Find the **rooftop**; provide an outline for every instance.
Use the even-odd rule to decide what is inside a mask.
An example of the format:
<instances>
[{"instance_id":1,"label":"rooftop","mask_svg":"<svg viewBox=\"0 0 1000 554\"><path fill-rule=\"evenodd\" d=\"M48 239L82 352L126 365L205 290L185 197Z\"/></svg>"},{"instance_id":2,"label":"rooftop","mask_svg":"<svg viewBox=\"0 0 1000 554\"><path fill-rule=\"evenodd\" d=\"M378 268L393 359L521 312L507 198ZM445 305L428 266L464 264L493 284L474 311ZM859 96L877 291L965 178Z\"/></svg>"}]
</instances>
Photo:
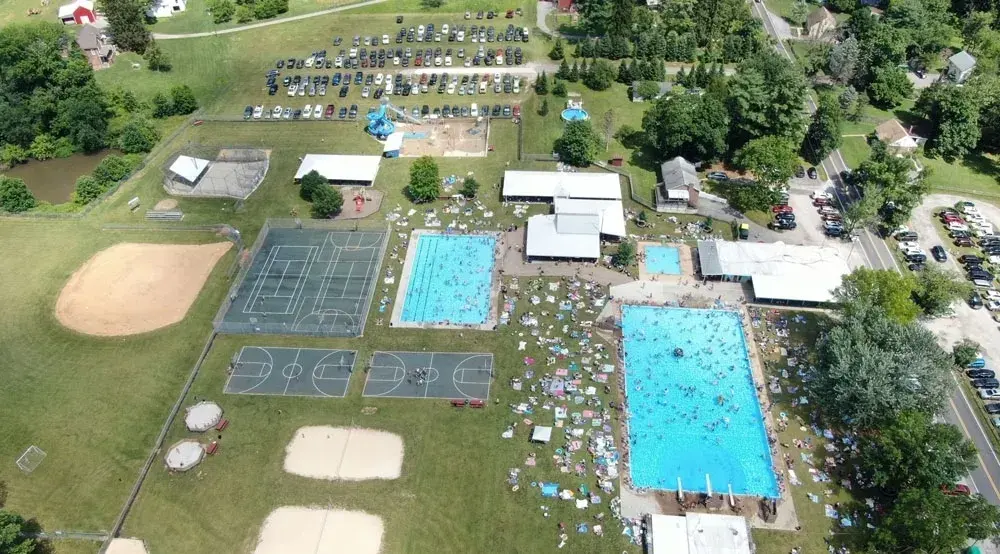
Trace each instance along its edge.
<instances>
[{"instance_id":1,"label":"rooftop","mask_svg":"<svg viewBox=\"0 0 1000 554\"><path fill-rule=\"evenodd\" d=\"M749 526L745 518L738 516L689 512L684 516L650 515L650 535L647 539L649 554L751 554Z\"/></svg>"},{"instance_id":2,"label":"rooftop","mask_svg":"<svg viewBox=\"0 0 1000 554\"><path fill-rule=\"evenodd\" d=\"M509 171L504 174L503 197L525 197L554 198L558 196L581 199L593 199L622 200L620 177L614 173L551 172L541 171Z\"/></svg>"},{"instance_id":3,"label":"rooftop","mask_svg":"<svg viewBox=\"0 0 1000 554\"><path fill-rule=\"evenodd\" d=\"M596 215L563 214L534 215L528 219L526 243L526 253L528 257L576 258L595 259L600 258L600 248L599 221Z\"/></svg>"},{"instance_id":4,"label":"rooftop","mask_svg":"<svg viewBox=\"0 0 1000 554\"><path fill-rule=\"evenodd\" d=\"M375 180L382 156L360 155L338 155L306 154L303 159L295 175L296 181L314 169L322 176L331 181L349 181L370 182Z\"/></svg>"},{"instance_id":5,"label":"rooftop","mask_svg":"<svg viewBox=\"0 0 1000 554\"><path fill-rule=\"evenodd\" d=\"M976 58L964 50L955 54L949 58L949 63L956 67L959 71L964 71L972 69L976 66Z\"/></svg>"}]
</instances>

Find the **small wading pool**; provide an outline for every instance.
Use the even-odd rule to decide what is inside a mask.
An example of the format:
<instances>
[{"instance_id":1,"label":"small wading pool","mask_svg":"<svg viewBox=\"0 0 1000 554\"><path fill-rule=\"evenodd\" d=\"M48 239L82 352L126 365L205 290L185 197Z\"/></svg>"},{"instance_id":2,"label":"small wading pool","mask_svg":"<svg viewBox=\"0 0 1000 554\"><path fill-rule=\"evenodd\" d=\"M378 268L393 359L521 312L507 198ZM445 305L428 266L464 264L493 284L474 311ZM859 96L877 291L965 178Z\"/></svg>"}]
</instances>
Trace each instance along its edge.
<instances>
[{"instance_id":1,"label":"small wading pool","mask_svg":"<svg viewBox=\"0 0 1000 554\"><path fill-rule=\"evenodd\" d=\"M645 265L648 272L658 274L680 275L681 271L679 249L675 247L648 245L645 248Z\"/></svg>"},{"instance_id":2,"label":"small wading pool","mask_svg":"<svg viewBox=\"0 0 1000 554\"><path fill-rule=\"evenodd\" d=\"M485 324L489 316L496 238L491 235L465 235L421 234L418 239L412 270L409 277L400 321L420 323Z\"/></svg>"},{"instance_id":3,"label":"small wading pool","mask_svg":"<svg viewBox=\"0 0 1000 554\"><path fill-rule=\"evenodd\" d=\"M587 111L581 108L569 108L562 111L561 116L564 121L583 121L589 119L589 115Z\"/></svg>"}]
</instances>

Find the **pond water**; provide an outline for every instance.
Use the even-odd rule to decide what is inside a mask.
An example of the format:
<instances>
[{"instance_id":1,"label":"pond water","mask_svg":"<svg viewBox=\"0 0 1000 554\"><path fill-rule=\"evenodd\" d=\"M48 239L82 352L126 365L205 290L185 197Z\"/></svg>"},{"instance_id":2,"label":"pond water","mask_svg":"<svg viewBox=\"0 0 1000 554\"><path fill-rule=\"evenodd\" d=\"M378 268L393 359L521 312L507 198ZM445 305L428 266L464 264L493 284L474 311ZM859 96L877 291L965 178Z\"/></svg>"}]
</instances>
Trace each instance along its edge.
<instances>
[{"instance_id":1,"label":"pond water","mask_svg":"<svg viewBox=\"0 0 1000 554\"><path fill-rule=\"evenodd\" d=\"M39 201L45 201L55 204L63 203L69 201L74 190L76 181L81 176L90 173L104 158L113 153L113 150L104 150L91 154L75 154L66 158L56 158L44 161L31 160L3 172L8 177L23 179L29 189Z\"/></svg>"}]
</instances>

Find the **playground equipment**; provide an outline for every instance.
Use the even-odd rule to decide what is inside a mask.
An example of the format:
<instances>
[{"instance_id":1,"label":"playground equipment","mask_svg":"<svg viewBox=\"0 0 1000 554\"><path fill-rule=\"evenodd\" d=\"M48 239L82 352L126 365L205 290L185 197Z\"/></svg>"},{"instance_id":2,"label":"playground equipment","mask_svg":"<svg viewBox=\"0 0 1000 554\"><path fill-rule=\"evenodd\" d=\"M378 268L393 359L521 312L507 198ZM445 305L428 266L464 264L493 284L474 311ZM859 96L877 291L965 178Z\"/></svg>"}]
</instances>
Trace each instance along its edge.
<instances>
[{"instance_id":1,"label":"playground equipment","mask_svg":"<svg viewBox=\"0 0 1000 554\"><path fill-rule=\"evenodd\" d=\"M409 115L404 111L397 108L391 105L388 100L383 98L378 109L374 112L368 114L366 118L370 121L367 127L368 132L380 140L384 140L395 131L395 124L386 113L391 111L397 117L416 124L421 124L422 121Z\"/></svg>"}]
</instances>

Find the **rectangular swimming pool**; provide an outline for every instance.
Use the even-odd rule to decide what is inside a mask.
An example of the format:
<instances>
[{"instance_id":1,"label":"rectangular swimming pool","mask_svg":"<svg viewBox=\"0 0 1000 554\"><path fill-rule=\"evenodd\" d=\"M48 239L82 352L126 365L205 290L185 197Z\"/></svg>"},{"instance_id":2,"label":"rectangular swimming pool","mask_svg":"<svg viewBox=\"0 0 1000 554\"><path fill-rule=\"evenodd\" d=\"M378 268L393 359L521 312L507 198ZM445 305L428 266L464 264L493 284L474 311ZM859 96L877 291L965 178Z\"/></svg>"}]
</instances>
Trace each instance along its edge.
<instances>
[{"instance_id":1,"label":"rectangular swimming pool","mask_svg":"<svg viewBox=\"0 0 1000 554\"><path fill-rule=\"evenodd\" d=\"M492 235L452 235L432 233L419 234L400 318L402 322L471 325L486 323L490 314L492 278L495 256L496 237Z\"/></svg>"},{"instance_id":2,"label":"rectangular swimming pool","mask_svg":"<svg viewBox=\"0 0 1000 554\"><path fill-rule=\"evenodd\" d=\"M647 270L651 273L677 275L681 274L681 270L679 249L675 247L652 245L645 245L645 262Z\"/></svg>"},{"instance_id":3,"label":"rectangular swimming pool","mask_svg":"<svg viewBox=\"0 0 1000 554\"><path fill-rule=\"evenodd\" d=\"M706 492L709 478L713 492L726 492L731 484L734 494L774 497L779 495L761 409L756 393L746 342L738 313L726 311L625 305L622 309L626 386L629 409L630 470L634 487L676 491L679 477L684 491Z\"/></svg>"}]
</instances>

